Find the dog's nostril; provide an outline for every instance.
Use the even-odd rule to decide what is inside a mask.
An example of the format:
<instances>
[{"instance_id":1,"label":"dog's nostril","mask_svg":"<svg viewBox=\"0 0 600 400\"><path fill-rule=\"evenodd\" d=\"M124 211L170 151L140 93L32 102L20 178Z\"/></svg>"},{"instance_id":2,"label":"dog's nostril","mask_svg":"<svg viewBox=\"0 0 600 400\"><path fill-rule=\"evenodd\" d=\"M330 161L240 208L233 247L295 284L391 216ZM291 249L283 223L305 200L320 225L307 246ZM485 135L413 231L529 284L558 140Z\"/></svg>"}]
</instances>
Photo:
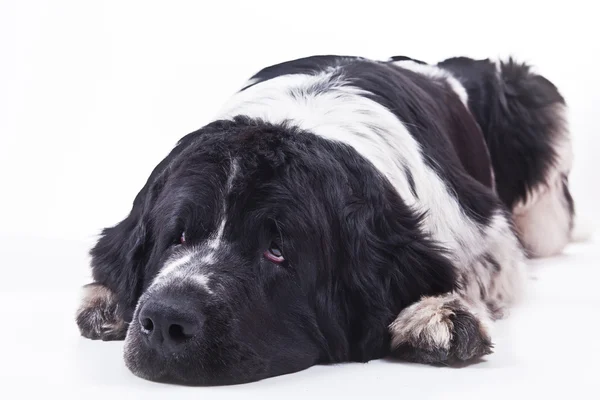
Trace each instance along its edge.
<instances>
[{"instance_id":1,"label":"dog's nostril","mask_svg":"<svg viewBox=\"0 0 600 400\"><path fill-rule=\"evenodd\" d=\"M174 342L179 343L180 343L192 337L193 335L188 334L183 326L178 324L170 324L168 332L169 336Z\"/></svg>"},{"instance_id":2,"label":"dog's nostril","mask_svg":"<svg viewBox=\"0 0 600 400\"><path fill-rule=\"evenodd\" d=\"M144 337L144 343L152 348L159 350L168 349L174 351L177 346L184 344L196 337L202 332L204 318L202 314L196 311L186 310L177 299L166 297L154 300L143 305L138 316L138 333Z\"/></svg>"},{"instance_id":3,"label":"dog's nostril","mask_svg":"<svg viewBox=\"0 0 600 400\"><path fill-rule=\"evenodd\" d=\"M154 329L154 325L153 321L149 318L144 318L140 320L143 332L150 333Z\"/></svg>"}]
</instances>

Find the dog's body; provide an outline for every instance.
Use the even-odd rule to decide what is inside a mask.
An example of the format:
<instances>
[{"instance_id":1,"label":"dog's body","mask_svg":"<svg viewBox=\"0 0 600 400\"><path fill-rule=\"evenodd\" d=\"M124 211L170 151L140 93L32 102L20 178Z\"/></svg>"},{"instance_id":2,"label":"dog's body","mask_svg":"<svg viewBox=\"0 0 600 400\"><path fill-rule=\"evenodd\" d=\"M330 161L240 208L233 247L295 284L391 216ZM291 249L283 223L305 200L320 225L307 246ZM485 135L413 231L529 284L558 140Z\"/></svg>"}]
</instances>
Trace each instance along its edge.
<instances>
[{"instance_id":1,"label":"dog's body","mask_svg":"<svg viewBox=\"0 0 600 400\"><path fill-rule=\"evenodd\" d=\"M94 278L77 318L84 337L126 340L125 361L136 374L149 379L201 383L243 382L300 370L318 363L371 360L389 355L418 362L445 363L475 358L490 353L492 344L487 329L488 321L500 317L518 294L522 282L524 249L531 257L559 253L570 239L574 209L567 182L572 159L563 98L551 83L520 63L454 58L432 66L401 56L384 63L353 57L319 56L284 63L261 70L227 103L215 122L183 138L154 171L135 201L130 215L120 225L106 229L92 252Z\"/></svg>"}]
</instances>

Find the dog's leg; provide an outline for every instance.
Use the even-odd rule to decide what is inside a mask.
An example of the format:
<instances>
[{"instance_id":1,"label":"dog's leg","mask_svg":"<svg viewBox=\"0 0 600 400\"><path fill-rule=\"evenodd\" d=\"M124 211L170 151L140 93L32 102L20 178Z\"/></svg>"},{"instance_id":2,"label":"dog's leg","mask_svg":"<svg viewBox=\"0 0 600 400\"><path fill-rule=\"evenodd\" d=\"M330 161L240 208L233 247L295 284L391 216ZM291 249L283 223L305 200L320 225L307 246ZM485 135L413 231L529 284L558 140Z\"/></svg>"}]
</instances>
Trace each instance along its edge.
<instances>
[{"instance_id":1,"label":"dog's leg","mask_svg":"<svg viewBox=\"0 0 600 400\"><path fill-rule=\"evenodd\" d=\"M519 203L513 210L515 222L519 236L530 257L546 257L559 254L570 241L573 229L574 217L574 204L568 187L567 174L554 177L552 182L540 185L532 190L527 203Z\"/></svg>"},{"instance_id":2,"label":"dog's leg","mask_svg":"<svg viewBox=\"0 0 600 400\"><path fill-rule=\"evenodd\" d=\"M77 312L76 319L78 325L82 336L92 339L111 340L122 340L126 337L127 325L119 312L115 294L105 286L97 283L93 283L84 286L84 296L81 304Z\"/></svg>"},{"instance_id":3,"label":"dog's leg","mask_svg":"<svg viewBox=\"0 0 600 400\"><path fill-rule=\"evenodd\" d=\"M492 343L483 319L457 294L448 294L443 296L431 297L426 297L402 311L397 318L390 326L390 331L392 335L392 356L408 361L437 364L435 363L448 364L459 361L465 361L491 353Z\"/></svg>"},{"instance_id":4,"label":"dog's leg","mask_svg":"<svg viewBox=\"0 0 600 400\"><path fill-rule=\"evenodd\" d=\"M401 359L415 362L448 364L477 358L492 352L492 344L488 329L490 320L503 317L507 308L515 301L521 290L524 277L524 267L522 251L506 217L499 212L483 231L480 257L465 266L457 267L459 288L455 292L433 297L424 297L416 303L403 310L389 328L392 341L392 355Z\"/></svg>"}]
</instances>

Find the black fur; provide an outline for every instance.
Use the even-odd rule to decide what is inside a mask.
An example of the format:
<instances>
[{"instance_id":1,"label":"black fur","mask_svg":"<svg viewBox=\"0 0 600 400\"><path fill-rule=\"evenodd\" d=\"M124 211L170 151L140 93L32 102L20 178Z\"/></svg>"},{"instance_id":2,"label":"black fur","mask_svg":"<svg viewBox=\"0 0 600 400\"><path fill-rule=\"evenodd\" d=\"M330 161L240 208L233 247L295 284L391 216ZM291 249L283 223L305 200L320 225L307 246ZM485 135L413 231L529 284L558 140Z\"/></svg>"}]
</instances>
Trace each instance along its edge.
<instances>
[{"instance_id":1,"label":"black fur","mask_svg":"<svg viewBox=\"0 0 600 400\"><path fill-rule=\"evenodd\" d=\"M288 61L270 66L263 69L250 78L251 83L242 89L242 91L256 84L282 75L299 74L306 74L313 75L319 73L328 68L337 66L347 61L352 61L358 59L354 57L331 55L323 55L321 56L315 56Z\"/></svg>"},{"instance_id":2,"label":"black fur","mask_svg":"<svg viewBox=\"0 0 600 400\"><path fill-rule=\"evenodd\" d=\"M526 199L529 191L536 186L545 183L546 175L555 162L556 156L554 145L558 137L564 130L563 116L557 113L556 105L564 105L565 101L553 84L545 78L532 72L528 65L511 60L501 63L498 72L495 64L488 60L475 60L464 57L447 59L437 65L452 72L465 87L469 95L469 106L482 129L490 152L495 174L498 195L510 210L518 202Z\"/></svg>"}]
</instances>

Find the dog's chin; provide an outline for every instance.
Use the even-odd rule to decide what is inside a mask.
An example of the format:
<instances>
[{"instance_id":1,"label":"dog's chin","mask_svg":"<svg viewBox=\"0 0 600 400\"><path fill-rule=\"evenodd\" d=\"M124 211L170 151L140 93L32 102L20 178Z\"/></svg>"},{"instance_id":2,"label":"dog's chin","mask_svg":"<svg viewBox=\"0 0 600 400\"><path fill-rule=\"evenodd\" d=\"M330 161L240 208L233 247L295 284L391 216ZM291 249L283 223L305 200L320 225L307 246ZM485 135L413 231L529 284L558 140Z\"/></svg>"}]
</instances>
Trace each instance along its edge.
<instances>
[{"instance_id":1,"label":"dog's chin","mask_svg":"<svg viewBox=\"0 0 600 400\"><path fill-rule=\"evenodd\" d=\"M141 378L156 382L195 386L211 386L240 384L260 380L268 377L268 363L258 357L250 351L240 351L240 347L234 344L214 351L207 351L207 347L199 343L191 343L184 349L176 354L158 351L147 346L135 323L131 324L124 344L124 360L126 365L133 374Z\"/></svg>"},{"instance_id":2,"label":"dog's chin","mask_svg":"<svg viewBox=\"0 0 600 400\"><path fill-rule=\"evenodd\" d=\"M166 366L163 358L156 352L146 347L140 334L136 332L132 332L132 328L135 324L131 324L126 337L124 345L124 360L126 365L133 374L141 378L153 381L162 381L167 374Z\"/></svg>"}]
</instances>

